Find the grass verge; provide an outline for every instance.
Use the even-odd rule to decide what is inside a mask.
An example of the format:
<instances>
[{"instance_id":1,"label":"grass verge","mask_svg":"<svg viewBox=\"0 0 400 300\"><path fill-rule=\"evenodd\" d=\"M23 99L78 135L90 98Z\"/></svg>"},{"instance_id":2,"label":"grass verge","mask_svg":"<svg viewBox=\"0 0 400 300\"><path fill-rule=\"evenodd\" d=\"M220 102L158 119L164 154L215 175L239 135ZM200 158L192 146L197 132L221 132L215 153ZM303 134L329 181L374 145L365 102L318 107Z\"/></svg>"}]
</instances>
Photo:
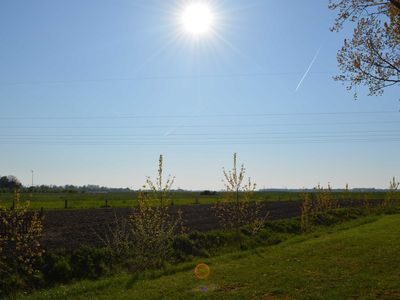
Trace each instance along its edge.
<instances>
[{"instance_id":1,"label":"grass verge","mask_svg":"<svg viewBox=\"0 0 400 300\"><path fill-rule=\"evenodd\" d=\"M196 262L181 264L162 271L145 273L139 277L124 275L93 281L86 280L25 296L21 294L18 298L25 299L193 299L272 299L277 298L282 299L336 299L359 298L367 299L384 298L400 298L400 255L400 214L385 216L367 216L332 227L319 229L307 235L296 236L278 245L258 248L220 256L204 260L211 266L211 275L207 280L201 281L195 279L192 272Z\"/></svg>"}]
</instances>

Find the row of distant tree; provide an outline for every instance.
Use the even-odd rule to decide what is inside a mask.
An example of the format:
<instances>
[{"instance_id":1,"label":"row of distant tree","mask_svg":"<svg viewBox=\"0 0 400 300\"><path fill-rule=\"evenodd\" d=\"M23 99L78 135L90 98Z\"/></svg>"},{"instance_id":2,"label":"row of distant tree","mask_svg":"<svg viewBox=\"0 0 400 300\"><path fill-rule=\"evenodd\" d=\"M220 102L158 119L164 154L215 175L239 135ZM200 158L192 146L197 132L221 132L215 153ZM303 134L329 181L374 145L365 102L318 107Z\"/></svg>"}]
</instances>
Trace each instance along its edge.
<instances>
[{"instance_id":1,"label":"row of distant tree","mask_svg":"<svg viewBox=\"0 0 400 300\"><path fill-rule=\"evenodd\" d=\"M129 192L133 190L126 188L112 188L95 185L86 185L82 186L68 185L61 186L51 185L39 185L32 187L24 187L17 177L11 175L7 176L0 176L0 192L12 192L18 189L24 192L49 193L82 193L89 192L87 193L118 192Z\"/></svg>"},{"instance_id":2,"label":"row of distant tree","mask_svg":"<svg viewBox=\"0 0 400 300\"><path fill-rule=\"evenodd\" d=\"M13 190L18 189L22 188L22 184L21 183L15 176L11 175L7 176L4 176L0 177L0 190L3 191L15 191Z\"/></svg>"},{"instance_id":3,"label":"row of distant tree","mask_svg":"<svg viewBox=\"0 0 400 300\"><path fill-rule=\"evenodd\" d=\"M131 192L132 190L128 188L113 188L95 185L86 185L82 186L68 185L61 186L51 185L42 185L26 188L27 191L38 193L97 193L120 192Z\"/></svg>"},{"instance_id":4,"label":"row of distant tree","mask_svg":"<svg viewBox=\"0 0 400 300\"><path fill-rule=\"evenodd\" d=\"M54 185L39 185L28 187L24 187L21 183L18 178L12 175L7 176L0 176L0 193L13 192L18 189L23 192L44 193L98 193L121 192L133 192L134 190L127 188L113 188L96 185L85 185L81 186L69 185L60 186ZM216 196L218 192L214 191L205 190L200 193L201 196ZM176 190L170 190L172 191L183 192L186 190L178 189Z\"/></svg>"}]
</instances>

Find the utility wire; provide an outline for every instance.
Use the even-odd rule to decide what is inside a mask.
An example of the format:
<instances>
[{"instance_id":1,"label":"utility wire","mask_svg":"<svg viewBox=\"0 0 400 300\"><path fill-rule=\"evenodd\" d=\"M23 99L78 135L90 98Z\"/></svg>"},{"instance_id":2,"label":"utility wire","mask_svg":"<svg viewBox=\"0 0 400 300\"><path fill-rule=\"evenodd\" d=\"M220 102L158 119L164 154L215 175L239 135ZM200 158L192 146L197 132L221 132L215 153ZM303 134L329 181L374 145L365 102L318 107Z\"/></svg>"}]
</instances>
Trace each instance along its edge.
<instances>
[{"instance_id":1,"label":"utility wire","mask_svg":"<svg viewBox=\"0 0 400 300\"><path fill-rule=\"evenodd\" d=\"M192 75L148 76L141 76L121 78L109 78L87 79L56 80L28 80L24 81L4 82L0 82L0 86L34 85L59 84L69 84L92 83L117 82L124 82L152 80L176 80L181 79L185 80L200 79L236 78L247 77L264 77L275 76L298 75L304 72L292 71L294 72L270 72L248 73L224 74L216 74ZM335 71L317 71L315 72L309 72L309 74L331 74Z\"/></svg>"},{"instance_id":2,"label":"utility wire","mask_svg":"<svg viewBox=\"0 0 400 300\"><path fill-rule=\"evenodd\" d=\"M71 146L136 146L134 147L143 146L205 146L228 145L255 145L278 144L295 144L334 143L366 143L389 142L397 143L400 142L400 138L380 138L378 139L362 138L357 139L353 138L351 139L332 139L328 140L324 139L294 140L254 140L238 141L234 140L218 141L209 141L207 142L203 141L181 142L165 143L155 142L157 143L129 142L110 143L104 142L67 142L69 143L61 142L54 142L38 141L34 142L30 141L11 141L1 142L0 146L5 145L38 145Z\"/></svg>"},{"instance_id":3,"label":"utility wire","mask_svg":"<svg viewBox=\"0 0 400 300\"><path fill-rule=\"evenodd\" d=\"M310 134L308 135L280 136L267 136L269 135L262 136L258 135L236 136L207 136L197 137L193 136L189 137L180 137L150 136L133 136L135 135L127 136L57 136L45 137L41 136L31 137L28 136L24 137L15 137L11 136L5 137L0 137L0 141L108 141L112 142L119 141L166 141L170 142L179 141L216 141L233 140L237 141L242 140L256 140L279 139L283 139L287 140L294 139L303 139L322 138L326 139L333 138L342 138L346 139L357 138L400 138L400 135L397 136L392 134L351 134L347 135L339 134L333 134L329 135L321 134Z\"/></svg>"},{"instance_id":4,"label":"utility wire","mask_svg":"<svg viewBox=\"0 0 400 300\"><path fill-rule=\"evenodd\" d=\"M285 123L243 124L208 124L186 125L182 125L178 128L220 128L253 127L260 128L258 127L279 126L329 126L333 125L337 126L346 125L362 125L395 124L400 124L400 121L369 121L367 122L364 121L360 122L326 122L320 123L316 122L310 123ZM164 128L172 125L170 124L165 124L163 125L145 125L123 126L0 126L0 129L133 129L138 128L143 129Z\"/></svg>"},{"instance_id":5,"label":"utility wire","mask_svg":"<svg viewBox=\"0 0 400 300\"><path fill-rule=\"evenodd\" d=\"M143 119L184 118L188 119L193 118L220 118L243 117L251 117L284 116L310 116L319 115L323 116L332 115L357 115L398 114L398 111L362 111L360 112L355 111L351 112L304 112L282 113L259 113L237 114L221 114L187 115L142 115L120 116L0 116L0 120L8 120L12 119L19 120L62 120L74 120L99 119Z\"/></svg>"},{"instance_id":6,"label":"utility wire","mask_svg":"<svg viewBox=\"0 0 400 300\"><path fill-rule=\"evenodd\" d=\"M25 138L48 137L71 137L69 138L79 137L83 138L110 137L122 138L129 137L151 137L159 138L180 137L188 137L192 136L196 137L201 136L205 137L214 136L219 136L223 137L228 136L235 136L268 135L290 135L307 134L311 135L316 134L325 134L323 135L331 134L335 135L364 134L372 133L385 134L391 134L396 133L400 134L400 130L361 130L359 131L314 131L306 132L298 131L292 132L288 131L274 132L273 131L267 132L223 132L219 133L215 132L205 133L173 133L167 136L160 134L17 134L0 134L0 137Z\"/></svg>"}]
</instances>

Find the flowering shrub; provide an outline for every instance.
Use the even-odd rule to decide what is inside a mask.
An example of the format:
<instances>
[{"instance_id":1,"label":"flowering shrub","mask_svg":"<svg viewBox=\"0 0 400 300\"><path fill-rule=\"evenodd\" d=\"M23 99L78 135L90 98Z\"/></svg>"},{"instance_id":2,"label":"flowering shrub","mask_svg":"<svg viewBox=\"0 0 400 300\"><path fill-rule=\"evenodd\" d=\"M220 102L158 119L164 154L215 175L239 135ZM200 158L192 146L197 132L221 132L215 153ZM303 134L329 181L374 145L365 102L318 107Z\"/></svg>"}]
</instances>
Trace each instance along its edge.
<instances>
[{"instance_id":1,"label":"flowering shrub","mask_svg":"<svg viewBox=\"0 0 400 300\"><path fill-rule=\"evenodd\" d=\"M133 239L133 248L136 267L140 269L152 267L160 267L172 255L174 238L178 232L183 230L181 212L178 212L178 217L173 217L169 212L169 207L172 202L170 196L170 190L174 182L174 178L169 177L164 184L163 179L163 156L160 154L159 163L158 176L155 183L148 177L144 186L144 191L139 194L139 204L130 217L130 222Z\"/></svg>"},{"instance_id":2,"label":"flowering shrub","mask_svg":"<svg viewBox=\"0 0 400 300\"><path fill-rule=\"evenodd\" d=\"M253 233L257 233L264 225L266 216L261 216L260 209L260 203L257 201L252 201L252 196L257 185L252 184L250 177L245 185L244 180L246 171L243 164L238 171L237 164L237 157L235 152L233 159L234 161L233 169L227 172L228 171L223 170L225 180L224 180L226 191L223 200L216 203L213 207L214 212L222 226L226 229L235 229L238 234L238 239L240 234L240 228L247 225Z\"/></svg>"},{"instance_id":3,"label":"flowering shrub","mask_svg":"<svg viewBox=\"0 0 400 300\"><path fill-rule=\"evenodd\" d=\"M40 242L43 227L42 222L42 218L37 212L33 213L28 211L29 206L29 202L20 203L20 195L16 190L13 208L0 208L0 295L11 288L15 289L15 285L26 285L29 278L33 277L38 273L34 266L43 253Z\"/></svg>"}]
</instances>

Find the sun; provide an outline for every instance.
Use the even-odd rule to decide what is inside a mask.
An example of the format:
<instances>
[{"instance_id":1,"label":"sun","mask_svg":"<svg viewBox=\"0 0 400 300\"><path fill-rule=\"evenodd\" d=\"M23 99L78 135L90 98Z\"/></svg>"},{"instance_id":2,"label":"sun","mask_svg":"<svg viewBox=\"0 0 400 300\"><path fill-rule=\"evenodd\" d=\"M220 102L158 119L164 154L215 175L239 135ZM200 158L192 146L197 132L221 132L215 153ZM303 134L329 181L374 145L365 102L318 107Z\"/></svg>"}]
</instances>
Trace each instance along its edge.
<instances>
[{"instance_id":1,"label":"sun","mask_svg":"<svg viewBox=\"0 0 400 300\"><path fill-rule=\"evenodd\" d=\"M210 6L205 3L201 2L194 2L187 5L182 11L181 20L184 31L191 35L195 37L202 36L208 34L212 29L214 22L214 16Z\"/></svg>"}]
</instances>

